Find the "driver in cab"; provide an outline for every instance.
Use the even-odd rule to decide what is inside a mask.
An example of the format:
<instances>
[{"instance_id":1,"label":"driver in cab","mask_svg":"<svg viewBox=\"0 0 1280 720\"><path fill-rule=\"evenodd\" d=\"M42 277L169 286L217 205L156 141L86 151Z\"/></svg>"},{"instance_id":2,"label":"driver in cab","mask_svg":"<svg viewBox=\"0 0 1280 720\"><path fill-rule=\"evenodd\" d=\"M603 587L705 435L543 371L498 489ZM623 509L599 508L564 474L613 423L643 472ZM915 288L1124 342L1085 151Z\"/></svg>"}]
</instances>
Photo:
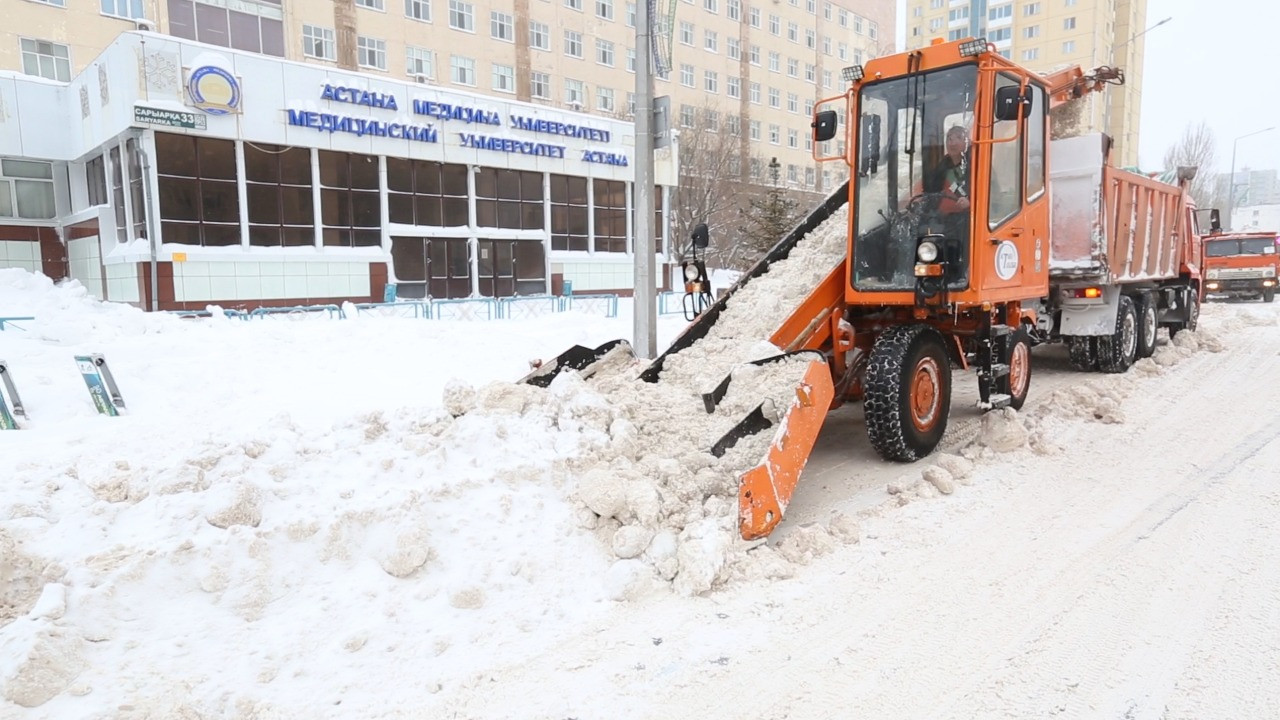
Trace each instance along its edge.
<instances>
[{"instance_id":1,"label":"driver in cab","mask_svg":"<svg viewBox=\"0 0 1280 720\"><path fill-rule=\"evenodd\" d=\"M935 168L930 172L926 173L923 179L923 190L927 193L937 193L941 195L937 207L938 212L946 216L967 212L970 208L969 191L969 170L970 166L968 132L962 125L955 125L948 129L945 142L945 153Z\"/></svg>"}]
</instances>

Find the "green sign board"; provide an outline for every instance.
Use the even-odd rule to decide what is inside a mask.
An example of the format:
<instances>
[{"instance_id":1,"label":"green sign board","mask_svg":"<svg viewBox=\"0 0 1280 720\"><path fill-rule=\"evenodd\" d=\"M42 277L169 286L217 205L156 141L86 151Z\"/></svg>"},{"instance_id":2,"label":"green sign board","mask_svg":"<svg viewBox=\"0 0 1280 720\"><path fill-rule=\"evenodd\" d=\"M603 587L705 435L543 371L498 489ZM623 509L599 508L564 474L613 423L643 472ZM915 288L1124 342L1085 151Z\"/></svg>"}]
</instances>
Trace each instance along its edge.
<instances>
[{"instance_id":1,"label":"green sign board","mask_svg":"<svg viewBox=\"0 0 1280 720\"><path fill-rule=\"evenodd\" d=\"M207 129L207 119L202 115L193 113L139 106L134 106L134 122L161 126L202 130Z\"/></svg>"}]
</instances>

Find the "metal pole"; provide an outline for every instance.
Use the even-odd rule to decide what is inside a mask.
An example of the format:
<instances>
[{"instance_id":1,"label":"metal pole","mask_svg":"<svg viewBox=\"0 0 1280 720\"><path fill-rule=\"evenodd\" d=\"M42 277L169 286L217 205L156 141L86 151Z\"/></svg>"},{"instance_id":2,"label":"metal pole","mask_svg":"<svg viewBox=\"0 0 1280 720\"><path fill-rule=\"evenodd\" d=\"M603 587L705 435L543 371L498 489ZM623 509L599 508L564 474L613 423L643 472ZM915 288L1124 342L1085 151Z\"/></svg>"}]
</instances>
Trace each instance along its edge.
<instances>
[{"instance_id":1,"label":"metal pole","mask_svg":"<svg viewBox=\"0 0 1280 720\"><path fill-rule=\"evenodd\" d=\"M634 255L634 328L633 349L637 356L644 359L656 358L655 253L654 203L653 106L654 85L652 77L651 50L652 27L653 21L651 0L639 0L637 4L636 43L635 174L634 180L635 216L633 251Z\"/></svg>"},{"instance_id":2,"label":"metal pole","mask_svg":"<svg viewBox=\"0 0 1280 720\"><path fill-rule=\"evenodd\" d=\"M1227 211L1227 216L1223 224L1226 229L1234 230L1234 223L1233 219L1235 184L1236 152L1239 140L1243 139L1275 129L1275 126L1270 127L1240 136L1234 139L1232 156L1231 169L1228 186Z\"/></svg>"}]
</instances>

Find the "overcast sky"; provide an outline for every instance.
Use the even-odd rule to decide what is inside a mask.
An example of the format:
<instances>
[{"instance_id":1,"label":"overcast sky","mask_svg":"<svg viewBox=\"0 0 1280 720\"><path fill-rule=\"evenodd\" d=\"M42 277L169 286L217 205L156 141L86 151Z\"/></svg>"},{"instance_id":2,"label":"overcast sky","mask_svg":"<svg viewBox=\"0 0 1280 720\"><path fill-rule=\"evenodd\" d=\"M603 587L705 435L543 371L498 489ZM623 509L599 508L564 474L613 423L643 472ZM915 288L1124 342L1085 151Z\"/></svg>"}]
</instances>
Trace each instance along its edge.
<instances>
[{"instance_id":1,"label":"overcast sky","mask_svg":"<svg viewBox=\"0 0 1280 720\"><path fill-rule=\"evenodd\" d=\"M1230 170L1233 144L1237 147L1236 168L1280 169L1280 3L1276 0L1148 0L1146 28L1169 16L1172 20L1146 34L1139 154L1143 169L1159 169L1166 148L1177 142L1188 124L1205 120L1216 135L1218 172ZM905 35L905 0L899 0L899 42ZM1273 126L1278 128L1234 142L1238 137Z\"/></svg>"}]
</instances>

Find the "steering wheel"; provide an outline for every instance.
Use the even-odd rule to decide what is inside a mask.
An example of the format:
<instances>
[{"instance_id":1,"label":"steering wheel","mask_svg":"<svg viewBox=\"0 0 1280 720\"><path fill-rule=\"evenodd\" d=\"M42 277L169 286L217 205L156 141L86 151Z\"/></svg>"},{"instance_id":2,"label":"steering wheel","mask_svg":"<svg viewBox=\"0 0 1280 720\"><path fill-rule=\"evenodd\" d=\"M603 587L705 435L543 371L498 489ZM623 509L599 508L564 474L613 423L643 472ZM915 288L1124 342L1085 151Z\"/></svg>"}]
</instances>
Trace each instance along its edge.
<instances>
[{"instance_id":1,"label":"steering wheel","mask_svg":"<svg viewBox=\"0 0 1280 720\"><path fill-rule=\"evenodd\" d=\"M935 212L938 208L942 200L945 196L943 192L922 192L912 197L907 203L903 210L904 213L915 215L919 215L928 212Z\"/></svg>"}]
</instances>

